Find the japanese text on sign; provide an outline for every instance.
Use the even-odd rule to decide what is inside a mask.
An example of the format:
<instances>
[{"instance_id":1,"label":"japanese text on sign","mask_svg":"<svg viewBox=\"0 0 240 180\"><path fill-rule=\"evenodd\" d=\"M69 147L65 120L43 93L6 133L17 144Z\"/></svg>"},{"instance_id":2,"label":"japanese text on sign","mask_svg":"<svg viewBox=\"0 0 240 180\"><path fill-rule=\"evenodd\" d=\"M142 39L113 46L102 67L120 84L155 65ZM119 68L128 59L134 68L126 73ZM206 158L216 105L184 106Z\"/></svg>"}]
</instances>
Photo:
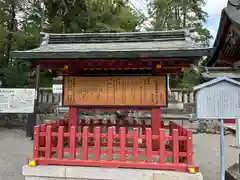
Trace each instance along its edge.
<instances>
[{"instance_id":1,"label":"japanese text on sign","mask_svg":"<svg viewBox=\"0 0 240 180\"><path fill-rule=\"evenodd\" d=\"M66 76L64 79L64 100L63 104L67 106L75 105L82 106L92 106L94 105L113 106L166 106L167 101L166 82L166 76L116 76L80 77L70 77Z\"/></svg>"},{"instance_id":2,"label":"japanese text on sign","mask_svg":"<svg viewBox=\"0 0 240 180\"><path fill-rule=\"evenodd\" d=\"M35 90L36 89L22 89L18 88L16 89L4 88L0 88L0 113L33 113L34 109Z\"/></svg>"}]
</instances>

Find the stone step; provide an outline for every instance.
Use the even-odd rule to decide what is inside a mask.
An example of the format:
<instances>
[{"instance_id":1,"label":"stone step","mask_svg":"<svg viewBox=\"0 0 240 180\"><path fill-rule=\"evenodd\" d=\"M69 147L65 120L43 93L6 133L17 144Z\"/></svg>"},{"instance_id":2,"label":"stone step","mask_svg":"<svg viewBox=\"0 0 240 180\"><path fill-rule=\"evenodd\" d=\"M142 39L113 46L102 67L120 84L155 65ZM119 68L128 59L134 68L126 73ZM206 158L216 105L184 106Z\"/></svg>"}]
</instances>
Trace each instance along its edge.
<instances>
[{"instance_id":1,"label":"stone step","mask_svg":"<svg viewBox=\"0 0 240 180\"><path fill-rule=\"evenodd\" d=\"M189 115L191 114L171 114L173 113L169 114L171 113L167 114L163 113L162 116L163 120L189 120L191 116Z\"/></svg>"},{"instance_id":2,"label":"stone step","mask_svg":"<svg viewBox=\"0 0 240 180\"><path fill-rule=\"evenodd\" d=\"M193 103L184 103L183 106L184 110L185 108L189 113L189 111L193 113L196 112L196 105Z\"/></svg>"},{"instance_id":3,"label":"stone step","mask_svg":"<svg viewBox=\"0 0 240 180\"><path fill-rule=\"evenodd\" d=\"M168 99L168 103L178 103L178 101L174 99Z\"/></svg>"},{"instance_id":4,"label":"stone step","mask_svg":"<svg viewBox=\"0 0 240 180\"><path fill-rule=\"evenodd\" d=\"M195 112L191 109L175 109L163 108L162 111L162 113L170 114L168 113L175 114L190 114Z\"/></svg>"},{"instance_id":5,"label":"stone step","mask_svg":"<svg viewBox=\"0 0 240 180\"><path fill-rule=\"evenodd\" d=\"M182 103L168 103L168 104L167 108L170 109L183 109L184 108L184 104Z\"/></svg>"}]
</instances>

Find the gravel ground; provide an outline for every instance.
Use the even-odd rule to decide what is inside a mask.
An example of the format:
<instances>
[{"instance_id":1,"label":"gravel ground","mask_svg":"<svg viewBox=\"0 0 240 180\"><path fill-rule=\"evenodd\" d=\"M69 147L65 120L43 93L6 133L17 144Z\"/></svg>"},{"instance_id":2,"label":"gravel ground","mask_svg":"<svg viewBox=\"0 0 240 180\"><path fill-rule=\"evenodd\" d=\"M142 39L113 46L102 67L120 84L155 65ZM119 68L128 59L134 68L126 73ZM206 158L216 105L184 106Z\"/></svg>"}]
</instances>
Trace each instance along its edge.
<instances>
[{"instance_id":1,"label":"gravel ground","mask_svg":"<svg viewBox=\"0 0 240 180\"><path fill-rule=\"evenodd\" d=\"M21 180L25 179L21 176L22 165L26 163L27 157L31 154L32 148L32 141L26 138L25 137L25 132L21 130L17 130L1 129L0 127L0 180ZM203 134L194 135L194 142L195 162L200 165L200 169L204 177L204 180L219 180L219 135ZM240 150L228 146L235 143L235 137L229 135L225 137L225 163L226 167L230 166L237 160L238 154Z\"/></svg>"},{"instance_id":2,"label":"gravel ground","mask_svg":"<svg viewBox=\"0 0 240 180\"><path fill-rule=\"evenodd\" d=\"M27 157L31 154L32 148L32 141L26 138L25 137L25 133L23 130L19 130L0 128L0 180L24 180L24 177L20 174L22 174L22 165L27 163Z\"/></svg>"},{"instance_id":3,"label":"gravel ground","mask_svg":"<svg viewBox=\"0 0 240 180\"><path fill-rule=\"evenodd\" d=\"M219 180L220 178L220 148L219 150L220 144L220 139L219 135L214 134L197 134L193 136L194 146L194 161L200 166L200 170L204 176L204 180ZM240 150L235 148L230 147L230 145L235 145L236 141L235 137L231 135L227 135L226 137L225 135L225 169L230 166L237 161Z\"/></svg>"}]
</instances>

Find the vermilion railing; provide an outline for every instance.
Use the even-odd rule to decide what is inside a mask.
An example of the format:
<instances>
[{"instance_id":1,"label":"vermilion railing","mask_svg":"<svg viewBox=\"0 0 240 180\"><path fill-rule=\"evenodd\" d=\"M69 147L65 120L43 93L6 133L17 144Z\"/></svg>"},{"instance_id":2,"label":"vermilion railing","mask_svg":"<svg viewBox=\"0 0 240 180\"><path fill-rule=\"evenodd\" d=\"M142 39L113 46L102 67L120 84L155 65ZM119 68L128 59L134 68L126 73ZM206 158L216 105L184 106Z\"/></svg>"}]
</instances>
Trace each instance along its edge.
<instances>
[{"instance_id":1,"label":"vermilion railing","mask_svg":"<svg viewBox=\"0 0 240 180\"><path fill-rule=\"evenodd\" d=\"M63 165L95 166L106 167L140 168L149 169L158 169L182 171L188 171L189 166L198 170L198 166L193 163L192 132L174 123L169 124L167 129L159 128L159 135L152 135L151 127L144 128L143 134L136 126L131 131L126 127L119 127L119 132L116 131L116 127L108 127L106 132L104 132L102 127L96 125L92 130L89 126L71 127L69 130L66 125L66 122L62 121L63 122L45 124L34 127L34 149L33 156L29 159L35 160L37 164L42 165L50 164ZM159 140L159 151L152 151L152 144L153 140Z\"/></svg>"}]
</instances>

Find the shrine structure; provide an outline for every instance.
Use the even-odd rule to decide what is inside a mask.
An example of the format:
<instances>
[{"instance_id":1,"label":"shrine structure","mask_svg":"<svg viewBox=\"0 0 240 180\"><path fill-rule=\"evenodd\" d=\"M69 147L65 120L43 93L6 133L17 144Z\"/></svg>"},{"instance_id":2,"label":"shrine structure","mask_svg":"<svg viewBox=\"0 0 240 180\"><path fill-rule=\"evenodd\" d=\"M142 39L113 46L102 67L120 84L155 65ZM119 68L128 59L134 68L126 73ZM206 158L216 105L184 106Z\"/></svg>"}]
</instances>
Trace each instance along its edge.
<instances>
[{"instance_id":1,"label":"shrine structure","mask_svg":"<svg viewBox=\"0 0 240 180\"><path fill-rule=\"evenodd\" d=\"M240 63L239 59L240 51L239 47L240 43L240 23L239 19L240 15L239 6L239 2L235 0L228 0L227 7L226 7L222 10L221 17L217 33L214 44L213 45L214 50L212 55L203 62L203 65L209 67L232 67L236 68L240 66Z\"/></svg>"},{"instance_id":2,"label":"shrine structure","mask_svg":"<svg viewBox=\"0 0 240 180\"><path fill-rule=\"evenodd\" d=\"M214 51L212 55L207 58L202 64L204 66L209 70L203 73L203 77L207 80L217 78L222 76L226 76L234 79L238 81L240 80L240 47L239 49L240 43L240 23L239 19L240 15L239 6L239 2L235 0L228 0L227 5L222 11L219 25L216 37L213 46ZM224 123L235 123L235 120L225 120Z\"/></svg>"},{"instance_id":3,"label":"shrine structure","mask_svg":"<svg viewBox=\"0 0 240 180\"><path fill-rule=\"evenodd\" d=\"M39 125L34 127L34 144L33 155L29 159L29 166L37 166L32 169L40 168L44 165L56 165L50 168L74 168L79 167L88 169L88 175L81 174L81 178L100 179L118 179L116 171L123 171L120 179L124 179L126 173L135 167L134 174L140 169L166 170L179 171L198 174L199 168L193 161L192 132L174 122L167 124L161 120L161 108L168 106L167 75L180 72L182 68L188 67L192 64L196 63L204 56L208 56L212 53L210 49L202 47L191 40L188 31L183 30L175 31L151 32L105 33L59 34L46 34L40 47L32 50L22 51L16 51L11 54L19 60L30 60L34 68L39 64L42 70L50 69L63 77L63 105L69 107L68 119ZM87 109L96 110L104 109L109 110L148 110L152 111L151 124L143 120L130 120L118 118L113 119L83 119L79 116L79 112ZM33 170L25 166L23 174L27 177L35 177L40 176L45 178L49 177L40 169L41 173L33 175ZM97 171L95 167L90 170L88 166L111 168L116 168L110 177L109 173L114 169L108 169L108 173L101 176L103 169ZM75 175L64 175L66 179L78 179L77 175L79 170L75 170ZM154 171L147 171L153 176ZM126 172L123 168L130 168ZM130 178L137 178L132 174ZM189 174L184 173L187 177Z\"/></svg>"}]
</instances>

